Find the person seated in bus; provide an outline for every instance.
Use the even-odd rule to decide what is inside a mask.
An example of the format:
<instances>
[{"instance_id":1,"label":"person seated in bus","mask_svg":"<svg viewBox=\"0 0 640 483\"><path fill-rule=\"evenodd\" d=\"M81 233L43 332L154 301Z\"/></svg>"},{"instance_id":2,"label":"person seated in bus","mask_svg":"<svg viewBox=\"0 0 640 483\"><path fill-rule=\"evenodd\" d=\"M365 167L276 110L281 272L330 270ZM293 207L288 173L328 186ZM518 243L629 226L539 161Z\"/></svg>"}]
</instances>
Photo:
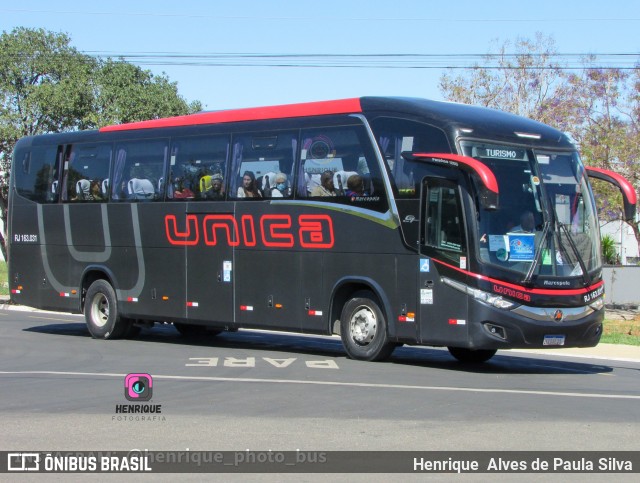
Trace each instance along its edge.
<instances>
[{"instance_id":1,"label":"person seated in bus","mask_svg":"<svg viewBox=\"0 0 640 483\"><path fill-rule=\"evenodd\" d=\"M270 189L270 197L275 198L285 197L289 197L291 193L286 174L280 172L276 174L275 179L275 186Z\"/></svg>"},{"instance_id":2,"label":"person seated in bus","mask_svg":"<svg viewBox=\"0 0 640 483\"><path fill-rule=\"evenodd\" d=\"M349 177L347 181L347 188L345 192L346 196L365 196L364 187L364 180L361 175L356 174Z\"/></svg>"},{"instance_id":3,"label":"person seated in bus","mask_svg":"<svg viewBox=\"0 0 640 483\"><path fill-rule=\"evenodd\" d=\"M246 171L243 175L242 181L242 185L238 187L237 194L237 198L261 198L262 196L257 186L256 178L254 173L250 171Z\"/></svg>"},{"instance_id":4,"label":"person seated in bus","mask_svg":"<svg viewBox=\"0 0 640 483\"><path fill-rule=\"evenodd\" d=\"M535 221L533 213L530 211L526 211L521 214L520 219L520 225L515 226L509 230L509 232L518 233L533 233L535 230Z\"/></svg>"},{"instance_id":5,"label":"person seated in bus","mask_svg":"<svg viewBox=\"0 0 640 483\"><path fill-rule=\"evenodd\" d=\"M173 199L191 199L195 198L195 194L185 183L183 178L178 177L174 179L173 186Z\"/></svg>"},{"instance_id":6,"label":"person seated in bus","mask_svg":"<svg viewBox=\"0 0 640 483\"><path fill-rule=\"evenodd\" d=\"M90 192L87 199L91 200L92 201L102 201L103 199L101 188L101 182L98 180L91 180L90 183Z\"/></svg>"},{"instance_id":7,"label":"person seated in bus","mask_svg":"<svg viewBox=\"0 0 640 483\"><path fill-rule=\"evenodd\" d=\"M333 172L329 170L322 172L320 181L320 185L312 189L311 196L313 197L317 197L336 196L337 194L335 188L333 176Z\"/></svg>"},{"instance_id":8,"label":"person seated in bus","mask_svg":"<svg viewBox=\"0 0 640 483\"><path fill-rule=\"evenodd\" d=\"M223 188L223 178L221 174L215 174L211 176L209 188L204 191L200 193L203 199L212 200L219 200L224 199L225 196Z\"/></svg>"}]
</instances>

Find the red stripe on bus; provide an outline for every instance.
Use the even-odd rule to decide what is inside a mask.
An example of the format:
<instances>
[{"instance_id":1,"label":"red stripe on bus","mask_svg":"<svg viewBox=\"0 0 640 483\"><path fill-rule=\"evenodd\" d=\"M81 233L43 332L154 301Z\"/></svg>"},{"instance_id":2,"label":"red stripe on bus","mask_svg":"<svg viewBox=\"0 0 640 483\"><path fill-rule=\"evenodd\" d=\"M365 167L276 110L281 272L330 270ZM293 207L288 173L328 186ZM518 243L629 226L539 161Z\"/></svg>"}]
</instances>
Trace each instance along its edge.
<instances>
[{"instance_id":1,"label":"red stripe on bus","mask_svg":"<svg viewBox=\"0 0 640 483\"><path fill-rule=\"evenodd\" d=\"M556 295L564 296L581 295L586 294L600 287L604 284L603 280L589 287L581 289L545 289L529 288L515 284L510 283L464 270L436 259L431 258L433 261L439 264L446 266L459 272L477 279L497 284L513 289L536 295Z\"/></svg>"},{"instance_id":2,"label":"red stripe on bus","mask_svg":"<svg viewBox=\"0 0 640 483\"><path fill-rule=\"evenodd\" d=\"M359 113L363 111L358 97L349 99L303 103L220 111L196 113L191 115L179 116L131 123L101 127L100 132L172 127L206 124L212 124L236 122L300 117L338 114Z\"/></svg>"}]
</instances>

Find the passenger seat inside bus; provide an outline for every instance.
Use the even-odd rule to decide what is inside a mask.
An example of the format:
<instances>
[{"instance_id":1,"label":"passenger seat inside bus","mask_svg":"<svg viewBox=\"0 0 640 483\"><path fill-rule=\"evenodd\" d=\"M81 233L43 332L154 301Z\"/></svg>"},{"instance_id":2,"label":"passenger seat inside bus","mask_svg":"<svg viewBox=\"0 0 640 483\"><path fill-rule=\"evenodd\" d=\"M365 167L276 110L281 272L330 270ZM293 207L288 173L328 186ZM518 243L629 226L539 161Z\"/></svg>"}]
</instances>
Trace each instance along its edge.
<instances>
[{"instance_id":1,"label":"passenger seat inside bus","mask_svg":"<svg viewBox=\"0 0 640 483\"><path fill-rule=\"evenodd\" d=\"M106 178L102 181L101 186L101 191L104 198L105 199L107 199L109 192L109 178Z\"/></svg>"},{"instance_id":2,"label":"passenger seat inside bus","mask_svg":"<svg viewBox=\"0 0 640 483\"><path fill-rule=\"evenodd\" d=\"M90 180L86 179L80 179L76 184L76 190L77 200L82 200L89 199L88 196L90 193L90 188L91 184Z\"/></svg>"},{"instance_id":3,"label":"passenger seat inside bus","mask_svg":"<svg viewBox=\"0 0 640 483\"><path fill-rule=\"evenodd\" d=\"M262 176L261 189L263 197L266 198L271 197L271 189L275 187L276 183L275 184L276 172L267 172Z\"/></svg>"},{"instance_id":4,"label":"passenger seat inside bus","mask_svg":"<svg viewBox=\"0 0 640 483\"><path fill-rule=\"evenodd\" d=\"M153 200L155 197L155 192L153 184L150 180L146 179L134 178L128 182L128 193L130 198L140 200Z\"/></svg>"},{"instance_id":5,"label":"passenger seat inside bus","mask_svg":"<svg viewBox=\"0 0 640 483\"><path fill-rule=\"evenodd\" d=\"M346 191L347 187L347 181L351 176L359 174L354 171L347 171L341 170L343 171L337 171L334 175L334 184L336 191L338 195L344 195Z\"/></svg>"}]
</instances>

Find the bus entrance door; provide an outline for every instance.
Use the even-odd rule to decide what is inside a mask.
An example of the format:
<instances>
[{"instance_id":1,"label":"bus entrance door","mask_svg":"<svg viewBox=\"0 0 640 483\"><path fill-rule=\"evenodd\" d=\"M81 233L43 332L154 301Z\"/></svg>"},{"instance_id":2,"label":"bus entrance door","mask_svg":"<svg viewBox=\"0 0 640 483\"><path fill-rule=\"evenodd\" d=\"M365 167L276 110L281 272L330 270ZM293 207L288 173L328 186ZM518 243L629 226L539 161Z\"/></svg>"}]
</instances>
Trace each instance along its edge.
<instances>
[{"instance_id":1,"label":"bus entrance door","mask_svg":"<svg viewBox=\"0 0 640 483\"><path fill-rule=\"evenodd\" d=\"M237 243L238 237L234 215L228 211L229 205L223 204L207 204L206 214L203 211L201 203L190 203L187 209L187 216L196 218L201 237L196 244L186 247L186 278L187 282L186 313L189 321L205 322L209 325L215 325L233 327L233 286L234 282L233 245Z\"/></svg>"},{"instance_id":2,"label":"bus entrance door","mask_svg":"<svg viewBox=\"0 0 640 483\"><path fill-rule=\"evenodd\" d=\"M466 240L463 222L462 205L458 183L450 180L435 178L426 178L423 182L422 199L423 213L421 224L419 272L420 302L420 315L419 338L422 343L440 345L455 345L467 340L468 303L465 288L467 264Z\"/></svg>"}]
</instances>

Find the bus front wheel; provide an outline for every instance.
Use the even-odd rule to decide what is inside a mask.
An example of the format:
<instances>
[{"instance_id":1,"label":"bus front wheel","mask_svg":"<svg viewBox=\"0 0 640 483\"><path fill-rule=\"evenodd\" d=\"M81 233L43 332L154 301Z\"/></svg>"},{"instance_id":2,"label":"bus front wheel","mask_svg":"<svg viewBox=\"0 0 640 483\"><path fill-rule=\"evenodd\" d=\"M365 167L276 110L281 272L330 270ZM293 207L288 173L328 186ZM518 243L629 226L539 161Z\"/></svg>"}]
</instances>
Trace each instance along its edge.
<instances>
[{"instance_id":1,"label":"bus front wheel","mask_svg":"<svg viewBox=\"0 0 640 483\"><path fill-rule=\"evenodd\" d=\"M344 305L341 316L341 336L344 347L347 353L352 359L370 361L386 360L397 346L388 340L386 320L379 306L374 300L374 295L366 292L357 294Z\"/></svg>"},{"instance_id":2,"label":"bus front wheel","mask_svg":"<svg viewBox=\"0 0 640 483\"><path fill-rule=\"evenodd\" d=\"M482 363L487 361L493 357L496 354L497 350L474 350L465 348L451 347L447 347L451 355L461 362L468 363Z\"/></svg>"},{"instance_id":3,"label":"bus front wheel","mask_svg":"<svg viewBox=\"0 0 640 483\"><path fill-rule=\"evenodd\" d=\"M100 279L93 282L87 291L85 298L84 314L88 329L93 338L100 339L114 339L121 338L125 333L129 327L129 321L121 317L118 310L118 305L115 292L111 285L105 280Z\"/></svg>"}]
</instances>

